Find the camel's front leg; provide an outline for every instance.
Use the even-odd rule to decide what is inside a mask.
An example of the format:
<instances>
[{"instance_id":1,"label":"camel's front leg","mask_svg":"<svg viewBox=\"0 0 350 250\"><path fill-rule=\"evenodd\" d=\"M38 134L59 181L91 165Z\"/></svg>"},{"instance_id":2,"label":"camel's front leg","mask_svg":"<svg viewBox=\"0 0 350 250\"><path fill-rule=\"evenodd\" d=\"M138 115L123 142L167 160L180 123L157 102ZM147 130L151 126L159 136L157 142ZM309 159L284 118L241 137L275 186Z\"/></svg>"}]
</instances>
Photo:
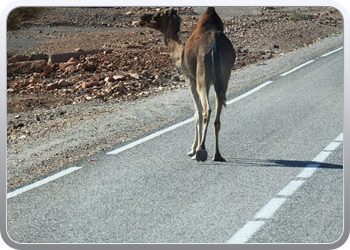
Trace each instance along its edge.
<instances>
[{"instance_id":1,"label":"camel's front leg","mask_svg":"<svg viewBox=\"0 0 350 250\"><path fill-rule=\"evenodd\" d=\"M203 114L203 112L202 107L200 101L199 96L196 90L196 83L195 81L187 80L187 84L194 102L195 110L194 118L195 126L195 135L193 144L190 152L187 154L193 158L191 159L195 159L196 151L201 141L202 135Z\"/></svg>"}]
</instances>

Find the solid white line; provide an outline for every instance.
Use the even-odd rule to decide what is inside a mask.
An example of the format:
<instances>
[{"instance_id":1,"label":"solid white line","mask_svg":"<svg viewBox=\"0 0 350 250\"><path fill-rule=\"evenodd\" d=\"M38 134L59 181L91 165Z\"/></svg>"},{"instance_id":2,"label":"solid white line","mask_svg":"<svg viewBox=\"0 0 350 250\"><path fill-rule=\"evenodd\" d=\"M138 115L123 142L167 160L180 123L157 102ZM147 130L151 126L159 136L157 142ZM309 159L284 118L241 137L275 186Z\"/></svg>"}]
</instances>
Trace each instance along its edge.
<instances>
[{"instance_id":1,"label":"solid white line","mask_svg":"<svg viewBox=\"0 0 350 250\"><path fill-rule=\"evenodd\" d=\"M316 60L311 60L307 62L298 66L291 70L280 75L281 76L285 76L303 67L315 61Z\"/></svg>"},{"instance_id":2,"label":"solid white line","mask_svg":"<svg viewBox=\"0 0 350 250\"><path fill-rule=\"evenodd\" d=\"M316 170L320 167L320 164L308 164L299 174L297 177L298 178L307 178L311 177Z\"/></svg>"},{"instance_id":3,"label":"solid white line","mask_svg":"<svg viewBox=\"0 0 350 250\"><path fill-rule=\"evenodd\" d=\"M253 235L266 223L263 221L249 221L232 236L227 242L228 243L246 243L252 235Z\"/></svg>"},{"instance_id":4,"label":"solid white line","mask_svg":"<svg viewBox=\"0 0 350 250\"><path fill-rule=\"evenodd\" d=\"M130 143L126 145L116 149L110 152L106 153L108 155L114 155L122 152L126 150L134 147L145 142L161 135L165 133L173 130L184 125L194 121L194 118L189 118L189 119L162 130L161 130L150 135ZM268 81L247 92L225 103L229 105L242 99L250 95L264 87L273 82L274 81Z\"/></svg>"},{"instance_id":5,"label":"solid white line","mask_svg":"<svg viewBox=\"0 0 350 250\"><path fill-rule=\"evenodd\" d=\"M150 135L133 142L126 145L117 149L107 153L107 155L112 154L117 154L122 152L126 150L134 147L145 142L161 135L191 122L194 121L194 118L190 118L184 121L167 128L154 133Z\"/></svg>"},{"instance_id":6,"label":"solid white line","mask_svg":"<svg viewBox=\"0 0 350 250\"><path fill-rule=\"evenodd\" d=\"M338 51L343 49L343 47L341 47L337 49L325 54L320 56L321 57L325 57Z\"/></svg>"},{"instance_id":7,"label":"solid white line","mask_svg":"<svg viewBox=\"0 0 350 250\"><path fill-rule=\"evenodd\" d=\"M71 167L71 168L64 170L58 173L29 185L22 188L20 188L14 191L7 194L7 199L18 195L35 188L45 184L61 177L68 174L73 172L81 168L82 167Z\"/></svg>"},{"instance_id":8,"label":"solid white line","mask_svg":"<svg viewBox=\"0 0 350 250\"><path fill-rule=\"evenodd\" d=\"M289 196L293 194L305 181L303 180L292 180L291 182L278 193L278 195L283 196Z\"/></svg>"},{"instance_id":9,"label":"solid white line","mask_svg":"<svg viewBox=\"0 0 350 250\"><path fill-rule=\"evenodd\" d=\"M271 218L274 214L287 199L285 198L272 198L265 206L260 209L258 213L253 217L256 219L267 219Z\"/></svg>"}]
</instances>

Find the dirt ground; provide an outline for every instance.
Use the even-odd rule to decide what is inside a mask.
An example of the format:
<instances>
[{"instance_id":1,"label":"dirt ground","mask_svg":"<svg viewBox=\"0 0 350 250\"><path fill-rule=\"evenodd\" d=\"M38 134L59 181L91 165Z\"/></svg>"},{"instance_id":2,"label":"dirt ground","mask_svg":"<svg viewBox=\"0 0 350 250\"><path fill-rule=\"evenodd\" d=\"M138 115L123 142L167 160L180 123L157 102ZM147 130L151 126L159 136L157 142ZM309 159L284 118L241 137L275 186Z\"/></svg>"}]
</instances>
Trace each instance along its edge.
<instances>
[{"instance_id":1,"label":"dirt ground","mask_svg":"<svg viewBox=\"0 0 350 250\"><path fill-rule=\"evenodd\" d=\"M144 13L153 13L161 8L132 7L96 8L68 8L59 7L46 9L37 19L23 22L21 29L7 32L8 69L7 74L7 130L8 168L15 169L25 160L21 158L21 146L47 138L97 115L110 112L110 104L128 102L186 88L183 76L172 63L160 33L152 30L138 27L138 20ZM251 65L264 65L265 60L282 56L288 52L313 45L328 37L338 36L343 33L343 18L337 10L325 7L261 8L254 7L244 8L216 8L224 22L226 34L232 42L237 54L237 59L233 70L238 70ZM186 7L178 9L182 19L181 39L184 43L203 12L203 8ZM13 188L38 177L29 172L41 172L33 166L24 174L12 174L8 181L8 187ZM58 161L52 158L42 160L41 165L67 164L84 156L67 155Z\"/></svg>"}]
</instances>

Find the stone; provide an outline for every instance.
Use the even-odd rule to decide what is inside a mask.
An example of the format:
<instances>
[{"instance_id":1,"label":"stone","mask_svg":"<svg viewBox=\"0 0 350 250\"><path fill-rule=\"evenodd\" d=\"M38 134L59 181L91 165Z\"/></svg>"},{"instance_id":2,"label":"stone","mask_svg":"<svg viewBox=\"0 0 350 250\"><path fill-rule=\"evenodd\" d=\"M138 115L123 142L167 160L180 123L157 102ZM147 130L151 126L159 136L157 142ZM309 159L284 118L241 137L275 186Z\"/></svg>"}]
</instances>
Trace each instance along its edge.
<instances>
[{"instance_id":1,"label":"stone","mask_svg":"<svg viewBox=\"0 0 350 250\"><path fill-rule=\"evenodd\" d=\"M81 70L86 71L95 71L97 69L98 65L93 63L85 63L81 65L80 68Z\"/></svg>"},{"instance_id":2,"label":"stone","mask_svg":"<svg viewBox=\"0 0 350 250\"><path fill-rule=\"evenodd\" d=\"M51 69L53 68L49 66L45 66L43 69L43 71L46 75L49 74L55 70Z\"/></svg>"},{"instance_id":3,"label":"stone","mask_svg":"<svg viewBox=\"0 0 350 250\"><path fill-rule=\"evenodd\" d=\"M126 76L124 75L116 75L112 77L116 80L120 80L122 81L126 80Z\"/></svg>"},{"instance_id":4,"label":"stone","mask_svg":"<svg viewBox=\"0 0 350 250\"><path fill-rule=\"evenodd\" d=\"M62 87L66 87L70 85L70 83L63 79L61 79L58 83L58 85Z\"/></svg>"},{"instance_id":5,"label":"stone","mask_svg":"<svg viewBox=\"0 0 350 250\"><path fill-rule=\"evenodd\" d=\"M59 63L59 68L62 70L64 70L68 67L74 65L72 66L79 64L76 62L68 62L64 63Z\"/></svg>"},{"instance_id":6,"label":"stone","mask_svg":"<svg viewBox=\"0 0 350 250\"><path fill-rule=\"evenodd\" d=\"M140 78L138 74L136 73L131 73L128 75L132 78L139 80Z\"/></svg>"},{"instance_id":7,"label":"stone","mask_svg":"<svg viewBox=\"0 0 350 250\"><path fill-rule=\"evenodd\" d=\"M35 78L31 78L29 81L29 84L37 83L39 81Z\"/></svg>"},{"instance_id":8,"label":"stone","mask_svg":"<svg viewBox=\"0 0 350 250\"><path fill-rule=\"evenodd\" d=\"M127 92L126 91L125 85L121 82L120 81L117 85L118 92L123 93Z\"/></svg>"},{"instance_id":9,"label":"stone","mask_svg":"<svg viewBox=\"0 0 350 250\"><path fill-rule=\"evenodd\" d=\"M105 50L104 53L105 55L110 54L114 51L111 49L107 49L109 50Z\"/></svg>"},{"instance_id":10,"label":"stone","mask_svg":"<svg viewBox=\"0 0 350 250\"><path fill-rule=\"evenodd\" d=\"M117 80L115 78L111 77L107 77L103 80L105 80L105 82L114 82Z\"/></svg>"},{"instance_id":11,"label":"stone","mask_svg":"<svg viewBox=\"0 0 350 250\"><path fill-rule=\"evenodd\" d=\"M56 83L51 83L46 86L46 90L53 90L58 88L58 84Z\"/></svg>"},{"instance_id":12,"label":"stone","mask_svg":"<svg viewBox=\"0 0 350 250\"><path fill-rule=\"evenodd\" d=\"M40 78L41 74L37 72L33 73L33 78Z\"/></svg>"}]
</instances>

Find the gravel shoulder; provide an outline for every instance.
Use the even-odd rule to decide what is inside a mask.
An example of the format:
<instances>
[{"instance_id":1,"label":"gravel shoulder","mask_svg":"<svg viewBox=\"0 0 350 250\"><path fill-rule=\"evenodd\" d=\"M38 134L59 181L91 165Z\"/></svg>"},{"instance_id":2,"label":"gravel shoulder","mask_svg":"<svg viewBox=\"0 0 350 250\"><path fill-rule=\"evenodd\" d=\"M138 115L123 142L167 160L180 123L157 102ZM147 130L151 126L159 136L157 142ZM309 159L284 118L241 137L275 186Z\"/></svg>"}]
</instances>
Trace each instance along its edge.
<instances>
[{"instance_id":1,"label":"gravel shoulder","mask_svg":"<svg viewBox=\"0 0 350 250\"><path fill-rule=\"evenodd\" d=\"M12 112L7 115L8 132L7 155L7 186L10 191L73 165L75 161L83 159L87 161L96 153L115 147L159 128L191 117L194 111L192 100L180 74L171 66L167 66L169 78L161 84L157 83L151 90L147 89L148 94L139 98L129 98L116 102L91 99L80 102L76 101L60 104L60 96L53 96L55 102L47 107L38 107L20 112ZM228 94L228 100L252 88L258 84L305 61L342 46L343 42L343 34L338 34L336 36L295 49L276 51L275 55L270 57L260 53L263 47L256 47L253 51L254 43L258 43L257 39L248 45L241 41L239 46L234 47L240 51L240 66L232 71ZM160 35L151 32L147 38L155 42L159 47L163 47ZM7 96L9 102L11 96L17 100L25 97L28 102L29 96L14 93ZM263 57L251 64L249 60L257 54ZM133 37L146 37L138 32L142 32L138 28ZM240 37L244 34L249 38L249 28L243 33L236 32ZM184 29L187 36L186 31L191 29L192 21ZM48 45L41 41L37 43L43 48ZM41 96L49 93L39 91L36 95ZM232 27L237 26L236 19L226 21L235 23ZM165 57L162 63L171 65ZM127 46L120 50L130 51ZM42 29L38 25L31 29ZM174 75L180 78L174 81ZM162 48L162 52L166 52L166 48ZM143 77L136 82L142 82ZM246 62L241 59L247 57ZM135 95L139 95L139 92L135 91ZM194 138L189 138L190 143ZM187 20L193 20L189 16ZM90 30L85 34L91 34ZM95 49L101 49L98 45ZM270 41L269 46L274 43ZM138 53L144 49L140 48ZM232 32L232 39L235 39Z\"/></svg>"}]
</instances>

